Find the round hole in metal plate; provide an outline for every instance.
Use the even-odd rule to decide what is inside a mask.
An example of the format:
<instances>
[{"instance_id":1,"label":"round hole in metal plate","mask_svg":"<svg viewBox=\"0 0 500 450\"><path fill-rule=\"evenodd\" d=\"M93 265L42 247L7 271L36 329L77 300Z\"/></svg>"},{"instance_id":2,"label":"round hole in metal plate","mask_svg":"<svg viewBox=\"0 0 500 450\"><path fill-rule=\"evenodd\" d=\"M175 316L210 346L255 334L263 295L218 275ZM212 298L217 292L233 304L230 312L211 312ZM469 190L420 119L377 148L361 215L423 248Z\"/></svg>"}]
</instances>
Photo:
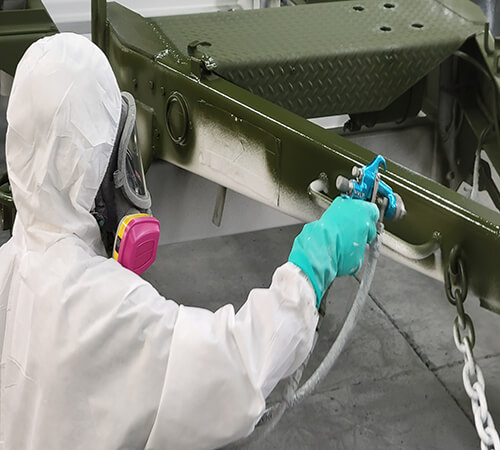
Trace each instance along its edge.
<instances>
[{"instance_id":1,"label":"round hole in metal plate","mask_svg":"<svg viewBox=\"0 0 500 450\"><path fill-rule=\"evenodd\" d=\"M380 27L380 30L384 32L388 32L392 30L392 28L388 26L384 26Z\"/></svg>"},{"instance_id":2,"label":"round hole in metal plate","mask_svg":"<svg viewBox=\"0 0 500 450\"><path fill-rule=\"evenodd\" d=\"M424 26L423 24L419 23L413 23L411 26L414 28L418 29L422 29Z\"/></svg>"},{"instance_id":3,"label":"round hole in metal plate","mask_svg":"<svg viewBox=\"0 0 500 450\"><path fill-rule=\"evenodd\" d=\"M353 6L353 10L358 11L364 11L364 7L360 5L355 5L357 6Z\"/></svg>"}]
</instances>

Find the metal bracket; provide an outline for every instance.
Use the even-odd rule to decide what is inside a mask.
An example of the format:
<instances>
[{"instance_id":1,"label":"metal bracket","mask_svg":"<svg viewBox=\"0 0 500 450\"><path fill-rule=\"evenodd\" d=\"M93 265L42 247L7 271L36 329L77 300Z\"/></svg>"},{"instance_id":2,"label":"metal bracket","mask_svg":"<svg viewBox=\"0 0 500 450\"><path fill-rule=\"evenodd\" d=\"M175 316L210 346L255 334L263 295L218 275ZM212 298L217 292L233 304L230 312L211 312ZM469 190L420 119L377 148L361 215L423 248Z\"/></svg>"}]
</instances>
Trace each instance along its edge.
<instances>
[{"instance_id":1,"label":"metal bracket","mask_svg":"<svg viewBox=\"0 0 500 450\"><path fill-rule=\"evenodd\" d=\"M191 71L197 78L201 78L203 74L207 74L216 69L217 65L213 58L209 55L205 53L200 51L200 47L209 47L213 44L207 41L202 41L196 40L188 44L187 48L189 56L191 60Z\"/></svg>"},{"instance_id":2,"label":"metal bracket","mask_svg":"<svg viewBox=\"0 0 500 450\"><path fill-rule=\"evenodd\" d=\"M435 254L440 248L440 243L441 237L438 232L434 232L430 240L422 244L411 244L385 231L389 238L384 240L384 245L394 252L408 259L419 261L426 259ZM308 195L315 204L323 209L327 209L333 201L333 198L328 195L328 190L329 182L326 173L321 173L318 179L311 182L308 187Z\"/></svg>"},{"instance_id":3,"label":"metal bracket","mask_svg":"<svg viewBox=\"0 0 500 450\"><path fill-rule=\"evenodd\" d=\"M218 188L216 200L212 220L213 224L220 227L224 210L227 191L227 188L223 186L219 186Z\"/></svg>"}]
</instances>

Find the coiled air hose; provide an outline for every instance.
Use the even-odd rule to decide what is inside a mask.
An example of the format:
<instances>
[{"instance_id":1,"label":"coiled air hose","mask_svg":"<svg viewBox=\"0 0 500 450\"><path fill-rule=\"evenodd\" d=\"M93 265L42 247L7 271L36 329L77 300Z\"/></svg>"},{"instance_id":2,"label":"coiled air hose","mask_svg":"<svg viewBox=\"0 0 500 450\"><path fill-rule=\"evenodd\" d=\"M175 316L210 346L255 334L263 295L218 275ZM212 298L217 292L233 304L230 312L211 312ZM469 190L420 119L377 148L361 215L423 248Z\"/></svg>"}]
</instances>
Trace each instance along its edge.
<instances>
[{"instance_id":1,"label":"coiled air hose","mask_svg":"<svg viewBox=\"0 0 500 450\"><path fill-rule=\"evenodd\" d=\"M276 426L288 409L295 406L313 393L316 387L326 376L331 370L345 346L358 320L367 298L373 280L382 242L383 225L381 221L377 223L377 233L376 237L369 246L365 270L353 304L340 331L323 360L306 382L299 388L299 384L304 370L307 365L310 355L298 369L288 379L284 388L283 399L267 408L252 434L246 438L235 443L225 448L238 449L249 448L264 439ZM315 342L317 342L317 332Z\"/></svg>"}]
</instances>

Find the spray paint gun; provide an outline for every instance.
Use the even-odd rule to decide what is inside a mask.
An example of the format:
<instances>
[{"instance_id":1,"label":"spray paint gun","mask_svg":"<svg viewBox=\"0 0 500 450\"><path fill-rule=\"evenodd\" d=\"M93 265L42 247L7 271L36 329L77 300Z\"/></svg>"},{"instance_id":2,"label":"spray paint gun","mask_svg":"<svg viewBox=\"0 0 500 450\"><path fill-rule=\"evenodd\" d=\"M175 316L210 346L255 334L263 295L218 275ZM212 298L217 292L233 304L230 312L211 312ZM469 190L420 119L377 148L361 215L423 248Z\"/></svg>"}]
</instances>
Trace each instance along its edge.
<instances>
[{"instance_id":1,"label":"spray paint gun","mask_svg":"<svg viewBox=\"0 0 500 450\"><path fill-rule=\"evenodd\" d=\"M369 165L362 167L353 167L352 171L353 179L348 179L342 176L337 177L336 184L337 189L344 194L352 198L364 200L372 202L376 204L380 211L380 222L385 218L392 220L397 220L403 217L406 213L405 207L402 199L397 193L393 192L392 188L380 179L379 168L381 164L386 171L386 161L382 156L378 155Z\"/></svg>"}]
</instances>

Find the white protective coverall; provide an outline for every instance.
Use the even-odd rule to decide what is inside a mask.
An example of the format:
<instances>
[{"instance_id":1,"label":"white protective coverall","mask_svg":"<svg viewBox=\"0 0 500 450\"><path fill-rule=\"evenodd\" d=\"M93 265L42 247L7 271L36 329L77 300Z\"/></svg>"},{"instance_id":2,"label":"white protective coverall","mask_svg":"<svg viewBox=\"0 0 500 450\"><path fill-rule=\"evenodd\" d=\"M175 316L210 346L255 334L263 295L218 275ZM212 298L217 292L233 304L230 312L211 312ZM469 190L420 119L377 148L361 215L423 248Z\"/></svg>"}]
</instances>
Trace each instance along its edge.
<instances>
[{"instance_id":1,"label":"white protective coverall","mask_svg":"<svg viewBox=\"0 0 500 450\"><path fill-rule=\"evenodd\" d=\"M291 374L311 350L317 318L315 293L307 277L294 265L288 262L276 270L270 288L252 290L244 306L236 314L230 304L213 313L203 309L181 306L162 297L150 284L105 256L98 226L89 211L102 180L117 131L120 114L120 90L104 54L86 38L68 33L40 40L29 48L18 67L8 108L7 163L17 214L12 237L0 250L0 450L48 449L197 449L218 447L249 434L263 412L267 396L281 378Z\"/></svg>"}]
</instances>

